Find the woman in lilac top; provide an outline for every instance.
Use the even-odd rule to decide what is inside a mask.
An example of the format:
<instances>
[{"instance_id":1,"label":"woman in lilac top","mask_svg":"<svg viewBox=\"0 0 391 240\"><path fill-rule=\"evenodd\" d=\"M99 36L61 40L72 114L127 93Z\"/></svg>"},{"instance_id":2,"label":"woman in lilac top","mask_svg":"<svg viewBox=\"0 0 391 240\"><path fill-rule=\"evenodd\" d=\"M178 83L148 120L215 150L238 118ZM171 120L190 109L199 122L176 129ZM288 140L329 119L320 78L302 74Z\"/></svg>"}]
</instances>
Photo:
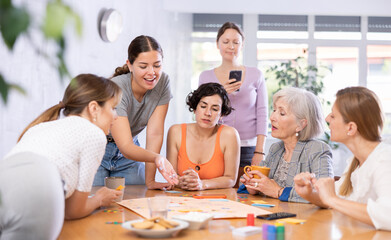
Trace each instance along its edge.
<instances>
[{"instance_id":1,"label":"woman in lilac top","mask_svg":"<svg viewBox=\"0 0 391 240\"><path fill-rule=\"evenodd\" d=\"M219 30L217 36L217 46L222 57L222 62L220 66L216 68L202 72L199 79L199 85L209 82L215 82L223 85L228 94L232 106L235 110L229 115L223 118L223 123L236 128L239 133L241 141L241 155L239 172L238 176L242 176L244 166L249 165L259 165L264 158L264 145L267 132L267 121L268 115L267 111L268 107L266 86L263 74L260 70L254 67L247 67L240 64L238 59L243 45L244 36L237 24L230 22L226 22ZM235 79L229 79L229 75L231 70L238 70L242 71L241 81L235 82ZM236 186L239 182L238 180Z\"/></svg>"}]
</instances>

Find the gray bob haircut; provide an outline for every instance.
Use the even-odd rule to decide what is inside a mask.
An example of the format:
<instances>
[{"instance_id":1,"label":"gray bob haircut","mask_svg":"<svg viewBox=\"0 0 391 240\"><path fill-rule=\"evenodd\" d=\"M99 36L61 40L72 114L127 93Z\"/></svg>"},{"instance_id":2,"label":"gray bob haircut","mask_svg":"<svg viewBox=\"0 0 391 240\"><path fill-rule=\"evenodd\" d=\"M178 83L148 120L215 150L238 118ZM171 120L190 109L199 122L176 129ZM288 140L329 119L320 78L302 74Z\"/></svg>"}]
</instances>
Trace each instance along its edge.
<instances>
[{"instance_id":1,"label":"gray bob haircut","mask_svg":"<svg viewBox=\"0 0 391 240\"><path fill-rule=\"evenodd\" d=\"M320 102L318 98L312 93L306 90L293 87L288 87L281 90L274 94L273 99L273 104L280 99L284 100L288 105L289 109L294 115L298 123L303 119L307 119L307 126L303 128L303 130L299 132L298 141L304 141L318 137L323 131L324 124L324 119Z\"/></svg>"}]
</instances>

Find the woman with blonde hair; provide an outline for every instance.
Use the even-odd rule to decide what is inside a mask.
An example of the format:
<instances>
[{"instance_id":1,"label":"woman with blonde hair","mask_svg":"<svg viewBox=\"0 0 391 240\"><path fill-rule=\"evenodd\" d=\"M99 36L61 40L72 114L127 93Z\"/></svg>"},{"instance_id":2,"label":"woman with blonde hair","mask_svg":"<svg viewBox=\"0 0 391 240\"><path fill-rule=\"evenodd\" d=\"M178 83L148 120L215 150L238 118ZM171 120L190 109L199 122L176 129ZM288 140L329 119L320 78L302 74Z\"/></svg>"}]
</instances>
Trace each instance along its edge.
<instances>
[{"instance_id":1,"label":"woman with blonde hair","mask_svg":"<svg viewBox=\"0 0 391 240\"><path fill-rule=\"evenodd\" d=\"M277 198L282 201L307 202L297 194L294 184L294 177L301 172L309 172L316 175L317 178L326 177L333 177L333 173L330 147L325 143L316 139L323 131L323 117L321 105L319 99L312 93L306 90L292 87L287 87L274 94L273 99L273 111L270 118L272 129L272 136L281 140L272 145L265 160L261 162L261 165L271 168L268 177L257 171L250 171L248 177L245 173L241 181L246 185L239 188L241 191L245 186L250 194L255 194L260 192L270 197ZM258 175L259 179L253 178L253 175Z\"/></svg>"},{"instance_id":2,"label":"woman with blonde hair","mask_svg":"<svg viewBox=\"0 0 391 240\"><path fill-rule=\"evenodd\" d=\"M373 226L377 229L391 230L391 205L390 201L391 197L391 146L381 141L381 133L383 126L383 116L378 98L375 93L364 87L348 87L337 92L337 97L331 112L326 119L329 124L331 135L331 140L345 144L354 155L351 163L339 181L335 182L333 178L322 178L317 180L312 177L310 173L301 173L295 177L295 188L299 195L311 202L321 207L334 209L358 220Z\"/></svg>"}]
</instances>

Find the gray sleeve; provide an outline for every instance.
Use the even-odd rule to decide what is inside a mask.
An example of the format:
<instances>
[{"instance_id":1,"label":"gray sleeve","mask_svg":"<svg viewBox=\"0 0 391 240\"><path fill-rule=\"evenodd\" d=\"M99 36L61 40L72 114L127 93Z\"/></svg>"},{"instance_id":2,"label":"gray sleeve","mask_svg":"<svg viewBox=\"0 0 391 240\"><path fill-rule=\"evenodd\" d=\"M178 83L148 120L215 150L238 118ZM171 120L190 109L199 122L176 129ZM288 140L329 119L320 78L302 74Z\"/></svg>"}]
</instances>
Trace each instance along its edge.
<instances>
[{"instance_id":1,"label":"gray sleeve","mask_svg":"<svg viewBox=\"0 0 391 240\"><path fill-rule=\"evenodd\" d=\"M314 173L317 179L327 177L333 177L332 157L332 153L330 147L326 144L320 141L312 141L308 149L309 153L305 155L309 158L308 161L309 166L302 169L301 168L301 172L310 171L308 172ZM299 196L296 191L295 192L294 183L290 192L288 201L308 203L308 202Z\"/></svg>"},{"instance_id":2,"label":"gray sleeve","mask_svg":"<svg viewBox=\"0 0 391 240\"><path fill-rule=\"evenodd\" d=\"M160 80L162 81L161 93L161 97L159 100L158 105L163 105L168 104L172 97L170 86L170 79L168 75L164 73L163 74Z\"/></svg>"},{"instance_id":3,"label":"gray sleeve","mask_svg":"<svg viewBox=\"0 0 391 240\"><path fill-rule=\"evenodd\" d=\"M132 92L130 84L130 74L124 74L115 77L110 80L114 81L122 90L122 98L119 104L117 105L116 110L118 116L127 117L128 117L128 110L129 106L131 103Z\"/></svg>"}]
</instances>

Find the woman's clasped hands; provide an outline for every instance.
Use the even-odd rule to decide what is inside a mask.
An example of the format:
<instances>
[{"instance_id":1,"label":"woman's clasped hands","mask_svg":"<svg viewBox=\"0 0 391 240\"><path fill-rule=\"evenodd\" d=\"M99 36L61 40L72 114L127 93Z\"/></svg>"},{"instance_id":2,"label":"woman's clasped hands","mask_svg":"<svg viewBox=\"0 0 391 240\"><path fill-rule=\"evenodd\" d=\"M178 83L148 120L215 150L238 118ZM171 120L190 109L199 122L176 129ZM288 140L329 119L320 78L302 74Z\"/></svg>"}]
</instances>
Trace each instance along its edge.
<instances>
[{"instance_id":1,"label":"woman's clasped hands","mask_svg":"<svg viewBox=\"0 0 391 240\"><path fill-rule=\"evenodd\" d=\"M326 205L328 207L333 207L333 201L338 198L335 191L335 183L334 179L330 178L323 178L317 179L313 173L306 172L296 175L294 179L296 192L305 199L310 200L316 199L320 200L322 204Z\"/></svg>"},{"instance_id":2,"label":"woman's clasped hands","mask_svg":"<svg viewBox=\"0 0 391 240\"><path fill-rule=\"evenodd\" d=\"M194 169L188 168L187 170L183 171L183 175L179 177L179 182L178 187L185 190L204 190L202 182L198 174Z\"/></svg>"}]
</instances>

